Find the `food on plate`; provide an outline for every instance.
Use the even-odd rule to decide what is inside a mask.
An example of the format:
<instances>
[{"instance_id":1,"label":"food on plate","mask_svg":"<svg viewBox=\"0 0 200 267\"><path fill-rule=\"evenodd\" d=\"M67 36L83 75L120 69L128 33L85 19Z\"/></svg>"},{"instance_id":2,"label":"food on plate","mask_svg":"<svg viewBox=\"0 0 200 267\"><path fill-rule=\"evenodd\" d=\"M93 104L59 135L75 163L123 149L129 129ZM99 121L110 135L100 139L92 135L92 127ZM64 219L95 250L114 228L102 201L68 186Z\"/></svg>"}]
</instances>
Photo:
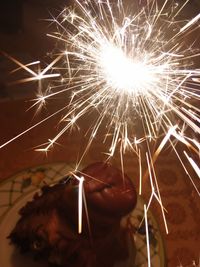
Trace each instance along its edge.
<instances>
[{"instance_id":1,"label":"food on plate","mask_svg":"<svg viewBox=\"0 0 200 267\"><path fill-rule=\"evenodd\" d=\"M75 173L75 175L69 175L56 184L42 187L40 192L36 193L31 201L26 204L19 212L20 218L8 238L22 253L31 252L36 260L44 259L48 262L50 266L71 267L112 267L118 262L125 261L129 256L130 239L134 251L134 243L130 235L129 229L121 221L134 209L137 201L137 196L135 188L129 177L120 170L107 163L101 162L96 162ZM78 207L79 180L75 177L83 177L83 202L82 225L82 232L78 234L78 220L79 216Z\"/></svg>"}]
</instances>

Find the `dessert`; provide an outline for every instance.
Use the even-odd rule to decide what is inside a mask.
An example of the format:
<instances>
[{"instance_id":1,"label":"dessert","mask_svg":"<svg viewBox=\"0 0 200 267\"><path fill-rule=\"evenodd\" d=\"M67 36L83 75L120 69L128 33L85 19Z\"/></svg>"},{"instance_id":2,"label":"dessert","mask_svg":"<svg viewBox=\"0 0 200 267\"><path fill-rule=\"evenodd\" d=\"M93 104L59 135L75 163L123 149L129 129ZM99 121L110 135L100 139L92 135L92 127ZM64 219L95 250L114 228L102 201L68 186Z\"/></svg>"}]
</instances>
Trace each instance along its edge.
<instances>
[{"instance_id":1,"label":"dessert","mask_svg":"<svg viewBox=\"0 0 200 267\"><path fill-rule=\"evenodd\" d=\"M84 176L84 185L85 206L83 204L82 225L82 231L80 235L78 232L78 189L79 183L78 179L68 176L53 186L44 186L40 193L36 193L32 201L27 203L19 212L21 216L19 220L9 236L12 244L19 248L22 253L31 252L36 259L46 259L50 266L71 267L112 267L116 263L127 259L129 255L127 242L129 235L128 229L121 226L121 219L134 209L137 200L135 188L128 176L116 168L106 163L98 162L88 166L81 171L76 173L76 176Z\"/></svg>"}]
</instances>

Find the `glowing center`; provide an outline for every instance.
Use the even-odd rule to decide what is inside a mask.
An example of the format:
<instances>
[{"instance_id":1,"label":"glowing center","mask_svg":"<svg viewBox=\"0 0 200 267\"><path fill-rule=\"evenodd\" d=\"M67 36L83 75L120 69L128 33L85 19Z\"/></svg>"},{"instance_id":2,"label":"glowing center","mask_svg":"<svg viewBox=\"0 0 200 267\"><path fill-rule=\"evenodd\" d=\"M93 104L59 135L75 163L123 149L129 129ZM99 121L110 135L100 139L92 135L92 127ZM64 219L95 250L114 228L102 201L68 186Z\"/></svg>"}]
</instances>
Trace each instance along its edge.
<instances>
[{"instance_id":1,"label":"glowing center","mask_svg":"<svg viewBox=\"0 0 200 267\"><path fill-rule=\"evenodd\" d=\"M101 58L101 64L106 80L110 85L118 90L123 90L130 93L140 93L146 91L149 86L153 81L155 77L152 74L148 66L141 62L135 62L126 56L122 50L111 45L110 46L106 46L102 49Z\"/></svg>"}]
</instances>

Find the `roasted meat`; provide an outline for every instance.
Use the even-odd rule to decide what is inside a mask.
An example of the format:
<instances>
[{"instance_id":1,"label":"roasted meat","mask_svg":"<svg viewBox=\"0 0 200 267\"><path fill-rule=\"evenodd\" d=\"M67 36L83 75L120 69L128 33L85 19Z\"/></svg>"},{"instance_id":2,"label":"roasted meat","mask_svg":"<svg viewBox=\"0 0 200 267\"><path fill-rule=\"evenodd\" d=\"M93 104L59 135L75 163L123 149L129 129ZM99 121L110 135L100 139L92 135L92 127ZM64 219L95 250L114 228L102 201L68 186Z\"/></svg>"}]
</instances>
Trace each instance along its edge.
<instances>
[{"instance_id":1,"label":"roasted meat","mask_svg":"<svg viewBox=\"0 0 200 267\"><path fill-rule=\"evenodd\" d=\"M21 217L12 231L9 237L12 243L23 252L32 252L35 259L46 259L51 266L72 267L112 267L116 261L120 261L128 258L128 250L127 245L128 231L125 227L121 227L121 218L134 209L137 200L135 188L127 175L107 163L99 162L90 165L81 171L75 174L84 177L84 201L82 218L83 224L82 229L82 233L78 235L78 188L79 184L77 179L70 176L66 177L56 184L51 186L44 186L39 193L35 194L33 200L27 203L19 212Z\"/></svg>"}]
</instances>

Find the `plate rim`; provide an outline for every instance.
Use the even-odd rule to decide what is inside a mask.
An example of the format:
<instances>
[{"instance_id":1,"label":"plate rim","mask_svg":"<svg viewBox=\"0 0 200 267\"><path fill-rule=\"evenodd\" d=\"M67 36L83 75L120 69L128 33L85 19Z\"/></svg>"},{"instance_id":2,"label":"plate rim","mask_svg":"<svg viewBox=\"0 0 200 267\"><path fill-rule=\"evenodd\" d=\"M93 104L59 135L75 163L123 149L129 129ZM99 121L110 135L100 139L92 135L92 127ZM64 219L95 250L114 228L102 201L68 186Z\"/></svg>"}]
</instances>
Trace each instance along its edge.
<instances>
[{"instance_id":1,"label":"plate rim","mask_svg":"<svg viewBox=\"0 0 200 267\"><path fill-rule=\"evenodd\" d=\"M55 162L40 164L31 166L27 168L23 168L23 169L16 172L9 176L10 177L5 178L1 181L0 182L0 187L13 180L18 176L19 176L29 170L35 169L38 168L38 169L43 167L47 169L48 166L53 165L60 164L64 164L67 166L72 166L70 165L75 164L71 162L69 163L68 163L64 161L55 161ZM26 192L22 192L20 196L12 202L12 205L8 206L8 207L2 215L0 215L0 225L3 220L3 219L9 211L14 205L16 203L22 198L27 195L42 188L42 184L37 184L39 185L31 185L34 186L34 190L33 188L30 190ZM48 185L52 184L54 183L51 183ZM1 206L0 208L1 210Z\"/></svg>"}]
</instances>

